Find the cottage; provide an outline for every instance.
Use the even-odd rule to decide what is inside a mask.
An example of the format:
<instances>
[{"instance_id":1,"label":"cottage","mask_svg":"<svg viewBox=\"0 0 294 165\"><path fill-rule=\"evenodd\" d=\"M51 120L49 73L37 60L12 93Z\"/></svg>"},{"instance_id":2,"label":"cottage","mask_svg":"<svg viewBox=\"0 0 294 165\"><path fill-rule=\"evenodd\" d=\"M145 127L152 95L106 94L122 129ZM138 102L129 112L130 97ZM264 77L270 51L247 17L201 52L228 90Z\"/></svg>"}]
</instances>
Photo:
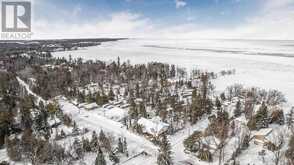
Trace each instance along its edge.
<instances>
[{"instance_id":1,"label":"cottage","mask_svg":"<svg viewBox=\"0 0 294 165\"><path fill-rule=\"evenodd\" d=\"M81 105L80 103L78 107L81 108L83 108L87 110L93 110L99 107L96 103L89 103L91 104L86 103L82 103Z\"/></svg>"},{"instance_id":2,"label":"cottage","mask_svg":"<svg viewBox=\"0 0 294 165\"><path fill-rule=\"evenodd\" d=\"M155 137L157 137L168 130L169 124L165 123L160 121L160 118L147 119L142 117L138 120L138 124L142 126L142 131L148 135Z\"/></svg>"},{"instance_id":3,"label":"cottage","mask_svg":"<svg viewBox=\"0 0 294 165\"><path fill-rule=\"evenodd\" d=\"M269 142L268 137L272 132L272 128L268 128L264 129L260 129L262 130L251 132L253 133L252 136L253 141L254 139L254 144L259 145L264 145L264 144Z\"/></svg>"}]
</instances>

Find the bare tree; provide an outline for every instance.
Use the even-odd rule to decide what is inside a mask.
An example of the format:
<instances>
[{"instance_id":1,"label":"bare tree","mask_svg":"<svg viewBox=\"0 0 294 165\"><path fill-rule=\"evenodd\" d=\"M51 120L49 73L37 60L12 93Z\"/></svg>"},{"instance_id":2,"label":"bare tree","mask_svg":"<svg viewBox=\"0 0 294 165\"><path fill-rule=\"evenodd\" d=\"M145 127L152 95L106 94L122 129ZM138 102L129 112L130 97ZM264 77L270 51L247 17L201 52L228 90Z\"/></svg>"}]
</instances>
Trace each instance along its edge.
<instances>
[{"instance_id":1,"label":"bare tree","mask_svg":"<svg viewBox=\"0 0 294 165\"><path fill-rule=\"evenodd\" d=\"M273 136L273 140L272 142L268 142L266 145L269 151L271 151L273 154L274 155L273 160L275 164L275 165L279 165L283 158L285 154L285 153L282 149L285 143L285 141L284 134L281 132L276 132Z\"/></svg>"}]
</instances>

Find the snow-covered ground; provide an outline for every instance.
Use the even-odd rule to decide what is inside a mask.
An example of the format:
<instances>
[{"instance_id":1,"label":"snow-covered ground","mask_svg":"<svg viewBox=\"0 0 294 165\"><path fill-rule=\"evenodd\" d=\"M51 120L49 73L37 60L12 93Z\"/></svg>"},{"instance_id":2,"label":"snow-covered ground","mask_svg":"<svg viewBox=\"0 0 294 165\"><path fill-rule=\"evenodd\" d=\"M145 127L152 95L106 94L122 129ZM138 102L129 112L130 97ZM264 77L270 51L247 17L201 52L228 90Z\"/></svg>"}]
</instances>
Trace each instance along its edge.
<instances>
[{"instance_id":1,"label":"snow-covered ground","mask_svg":"<svg viewBox=\"0 0 294 165\"><path fill-rule=\"evenodd\" d=\"M103 60L116 60L118 55L122 61L130 60L133 63L144 63L154 61L163 62L173 64L189 69L197 68L210 71L220 72L221 70L236 69L236 74L232 76L226 76L218 78L215 82L217 90L222 90L228 86L236 83L240 83L246 86L255 86L270 89L277 89L283 92L288 99L289 103L294 104L294 41L257 41L235 40L153 40L131 39L114 42L108 42L96 47L90 47L84 50L71 51L67 52L56 52L52 54L56 57L69 57L71 54L73 58L80 57L84 59Z\"/></svg>"},{"instance_id":2,"label":"snow-covered ground","mask_svg":"<svg viewBox=\"0 0 294 165\"><path fill-rule=\"evenodd\" d=\"M185 162L187 162L199 164L200 163L199 160L192 156L184 152L184 146L183 141L187 138L195 131L204 131L206 127L207 127L209 122L208 122L207 118L201 120L196 124L192 126L186 126L186 128L178 132L174 135L170 137L170 142L172 147L173 157L176 163ZM205 162L201 162L201 163L206 164Z\"/></svg>"},{"instance_id":3,"label":"snow-covered ground","mask_svg":"<svg viewBox=\"0 0 294 165\"><path fill-rule=\"evenodd\" d=\"M16 77L19 83L24 89L28 94L29 95L31 95L36 98L36 103L39 104L41 102L46 103L46 101L42 98L33 92L30 88L28 84L18 77Z\"/></svg>"}]
</instances>

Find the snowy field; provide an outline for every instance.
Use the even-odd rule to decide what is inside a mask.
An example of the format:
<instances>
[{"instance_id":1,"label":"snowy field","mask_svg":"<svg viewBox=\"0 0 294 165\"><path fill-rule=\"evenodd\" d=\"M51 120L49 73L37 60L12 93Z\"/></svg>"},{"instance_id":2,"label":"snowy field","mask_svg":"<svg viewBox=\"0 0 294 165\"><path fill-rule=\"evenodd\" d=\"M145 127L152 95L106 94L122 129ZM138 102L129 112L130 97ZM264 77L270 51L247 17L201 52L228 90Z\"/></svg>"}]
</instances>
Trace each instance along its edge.
<instances>
[{"instance_id":1,"label":"snowy field","mask_svg":"<svg viewBox=\"0 0 294 165\"><path fill-rule=\"evenodd\" d=\"M102 60L110 61L111 60L116 60L118 56L124 61L129 60L133 63L144 63L153 61L174 64L186 68L190 70L194 68L210 71L220 72L221 70L236 69L236 75L221 77L216 80L216 90L222 90L232 84L239 83L248 86L255 86L270 89L277 89L283 92L286 96L289 103L294 104L294 41L257 41L235 40L153 40L131 39L121 41L104 43L100 46L92 47L82 50L66 52L57 52L53 54L56 57L64 57L68 58L70 53L73 58L82 57L83 59Z\"/></svg>"}]
</instances>

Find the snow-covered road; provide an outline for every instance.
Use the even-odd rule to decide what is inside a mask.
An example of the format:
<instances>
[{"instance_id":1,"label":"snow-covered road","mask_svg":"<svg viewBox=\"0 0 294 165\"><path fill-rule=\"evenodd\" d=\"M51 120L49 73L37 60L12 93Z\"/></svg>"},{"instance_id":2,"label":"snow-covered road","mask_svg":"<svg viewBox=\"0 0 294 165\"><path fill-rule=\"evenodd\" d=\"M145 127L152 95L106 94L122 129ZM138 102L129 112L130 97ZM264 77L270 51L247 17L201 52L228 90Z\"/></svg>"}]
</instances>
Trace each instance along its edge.
<instances>
[{"instance_id":1,"label":"snow-covered road","mask_svg":"<svg viewBox=\"0 0 294 165\"><path fill-rule=\"evenodd\" d=\"M111 133L113 135L117 137L126 137L128 144L128 148L130 148L134 154L130 154L130 156L134 155L143 151L147 152L151 156L143 159L136 158L135 164L131 163L134 161L130 161L123 163L129 165L137 165L139 162L146 165L152 165L156 164L156 160L158 148L152 143L146 139L142 136L137 135L127 130L123 126L121 123L108 119L102 116L99 116L97 112L93 111L88 111L81 109L74 105L64 98L60 98L58 101L64 113L69 114L79 127L90 129L88 130L99 132L101 129L107 133ZM146 163L146 158L148 160Z\"/></svg>"}]
</instances>

